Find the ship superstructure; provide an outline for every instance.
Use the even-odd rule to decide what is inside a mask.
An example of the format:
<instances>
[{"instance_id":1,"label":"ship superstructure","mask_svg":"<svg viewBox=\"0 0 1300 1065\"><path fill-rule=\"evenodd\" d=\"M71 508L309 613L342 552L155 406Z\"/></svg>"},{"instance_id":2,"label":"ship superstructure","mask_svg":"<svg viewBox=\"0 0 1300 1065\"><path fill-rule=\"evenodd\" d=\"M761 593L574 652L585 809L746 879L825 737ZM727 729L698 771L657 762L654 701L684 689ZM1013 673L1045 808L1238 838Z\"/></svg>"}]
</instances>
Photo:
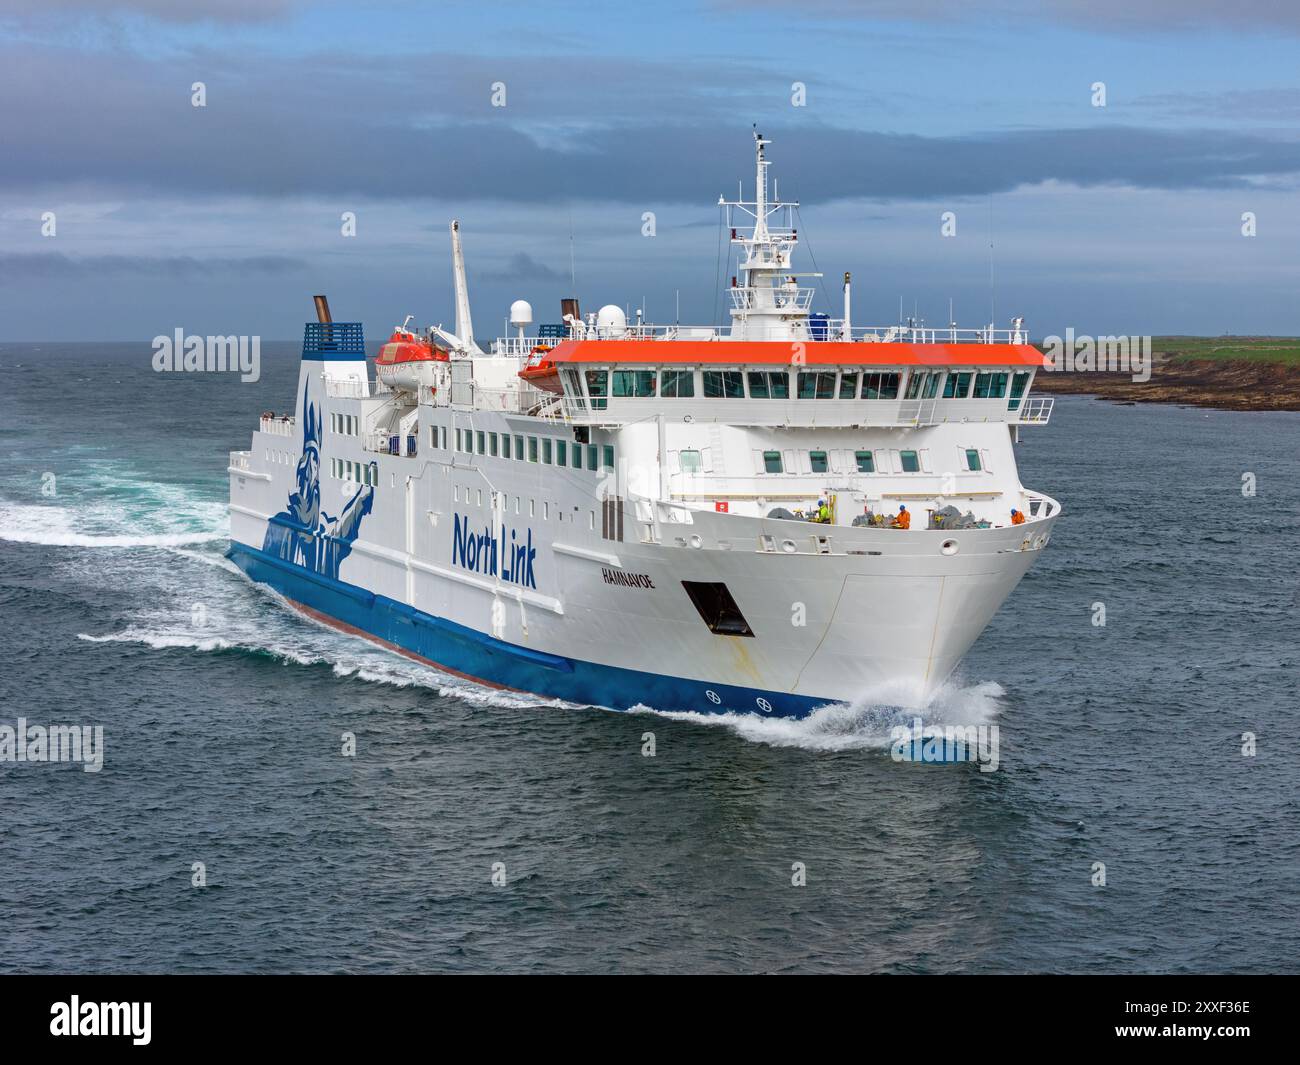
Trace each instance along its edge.
<instances>
[{"instance_id":1,"label":"ship superstructure","mask_svg":"<svg viewBox=\"0 0 1300 1065\"><path fill-rule=\"evenodd\" d=\"M768 197L767 141L756 134L756 199L723 203L740 257L727 327L652 326L611 305L584 319L576 300L564 300L563 321L531 335L532 307L520 299L509 311L514 334L481 348L474 339L459 227L451 223L457 316L455 330L398 328L381 348L372 378L359 323L334 323L322 298L306 332L294 415L265 415L249 449L230 456L232 559L309 614L439 668L489 684L605 707L797 715L885 690L917 703L944 681L1045 546L1061 507L1019 482L1013 448L1021 426L1047 423L1053 401L1032 396L1033 375L1045 364L1018 320L1007 330L852 325L848 275L841 319L812 313L813 290L791 268L798 237L787 204Z\"/></svg>"}]
</instances>

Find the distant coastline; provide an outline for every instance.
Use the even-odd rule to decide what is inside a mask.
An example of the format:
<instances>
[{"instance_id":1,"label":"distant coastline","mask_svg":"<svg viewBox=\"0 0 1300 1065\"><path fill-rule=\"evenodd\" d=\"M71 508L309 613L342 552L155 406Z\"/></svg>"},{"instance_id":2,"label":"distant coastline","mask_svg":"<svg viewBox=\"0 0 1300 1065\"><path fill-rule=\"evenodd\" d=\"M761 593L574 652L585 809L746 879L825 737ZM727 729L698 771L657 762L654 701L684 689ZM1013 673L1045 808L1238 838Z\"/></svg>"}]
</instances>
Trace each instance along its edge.
<instances>
[{"instance_id":1,"label":"distant coastline","mask_svg":"<svg viewBox=\"0 0 1300 1065\"><path fill-rule=\"evenodd\" d=\"M1037 394L1088 394L1113 401L1137 403L1171 403L1238 411L1300 411L1300 337L1154 337L1151 380L1139 384L1122 372L1039 372L1032 387Z\"/></svg>"}]
</instances>

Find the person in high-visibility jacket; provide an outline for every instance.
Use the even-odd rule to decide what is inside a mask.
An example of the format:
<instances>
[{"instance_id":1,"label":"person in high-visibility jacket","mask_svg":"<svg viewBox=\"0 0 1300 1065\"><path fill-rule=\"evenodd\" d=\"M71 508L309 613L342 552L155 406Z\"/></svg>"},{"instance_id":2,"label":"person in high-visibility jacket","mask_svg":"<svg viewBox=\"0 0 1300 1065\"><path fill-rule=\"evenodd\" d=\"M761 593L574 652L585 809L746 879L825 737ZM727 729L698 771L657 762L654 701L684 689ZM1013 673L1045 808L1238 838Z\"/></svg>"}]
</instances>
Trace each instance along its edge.
<instances>
[{"instance_id":1,"label":"person in high-visibility jacket","mask_svg":"<svg viewBox=\"0 0 1300 1065\"><path fill-rule=\"evenodd\" d=\"M1025 517L1023 513L1018 510L1013 508L1011 511L1011 520L1013 525L1019 525L1025 523Z\"/></svg>"},{"instance_id":2,"label":"person in high-visibility jacket","mask_svg":"<svg viewBox=\"0 0 1300 1065\"><path fill-rule=\"evenodd\" d=\"M816 517L817 522L830 524L831 520L831 516L830 509L825 499L819 501Z\"/></svg>"},{"instance_id":3,"label":"person in high-visibility jacket","mask_svg":"<svg viewBox=\"0 0 1300 1065\"><path fill-rule=\"evenodd\" d=\"M907 510L906 506L900 504L898 515L892 521L892 527L905 530L910 528L910 514Z\"/></svg>"}]
</instances>

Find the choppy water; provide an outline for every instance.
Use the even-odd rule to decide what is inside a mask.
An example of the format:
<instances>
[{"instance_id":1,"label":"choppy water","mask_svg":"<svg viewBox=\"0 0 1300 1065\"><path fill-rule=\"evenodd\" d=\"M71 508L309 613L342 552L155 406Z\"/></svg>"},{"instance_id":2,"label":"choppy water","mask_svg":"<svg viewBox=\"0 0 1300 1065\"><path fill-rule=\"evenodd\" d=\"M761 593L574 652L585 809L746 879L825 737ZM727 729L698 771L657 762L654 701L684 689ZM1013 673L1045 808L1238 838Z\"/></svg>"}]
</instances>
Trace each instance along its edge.
<instances>
[{"instance_id":1,"label":"choppy water","mask_svg":"<svg viewBox=\"0 0 1300 1065\"><path fill-rule=\"evenodd\" d=\"M0 765L0 971L1217 971L1294 970L1300 951L1297 562L1299 415L1237 414L1059 399L1051 427L1028 431L1019 453L1025 481L1067 505L1051 546L930 710L931 720L999 724L1002 768L895 764L886 752L890 712L871 697L803 722L604 712L478 689L297 617L223 561L227 450L246 446L258 411L292 403L296 348L271 346L261 383L150 372L147 345L3 345L0 355L0 722L103 724L106 754L98 775L67 765ZM207 889L190 887L192 862L206 863ZM343 731L356 733L358 757L339 755ZM1242 498L1242 473L1257 475L1258 496ZM1256 757L1239 753L1245 731L1258 735ZM792 887L792 863L807 865L807 887ZM645 732L656 734L657 757L640 755ZM1093 862L1106 863L1106 887L1091 884ZM1106 604L1107 626L1092 625L1095 602ZM506 887L490 883L496 862L505 863ZM42 495L43 473L54 473L56 496Z\"/></svg>"}]
</instances>

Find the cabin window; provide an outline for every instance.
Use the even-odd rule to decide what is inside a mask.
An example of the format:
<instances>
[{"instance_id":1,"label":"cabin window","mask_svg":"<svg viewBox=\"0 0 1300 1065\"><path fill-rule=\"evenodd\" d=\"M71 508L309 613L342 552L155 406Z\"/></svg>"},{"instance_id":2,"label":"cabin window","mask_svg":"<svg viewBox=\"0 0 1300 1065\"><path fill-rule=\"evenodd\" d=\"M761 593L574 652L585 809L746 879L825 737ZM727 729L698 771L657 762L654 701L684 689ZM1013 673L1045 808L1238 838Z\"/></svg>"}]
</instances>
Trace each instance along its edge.
<instances>
[{"instance_id":1,"label":"cabin window","mask_svg":"<svg viewBox=\"0 0 1300 1065\"><path fill-rule=\"evenodd\" d=\"M488 443L489 441L489 452L492 457L496 457L498 454L499 445L498 440L498 434L494 432L489 434Z\"/></svg>"},{"instance_id":2,"label":"cabin window","mask_svg":"<svg viewBox=\"0 0 1300 1065\"><path fill-rule=\"evenodd\" d=\"M926 373L913 371L909 376L907 386L905 393L905 398L909 400L918 398L923 384L928 383L928 378L930 375Z\"/></svg>"},{"instance_id":3,"label":"cabin window","mask_svg":"<svg viewBox=\"0 0 1300 1065\"><path fill-rule=\"evenodd\" d=\"M585 374L587 390L590 399L592 408L596 410L602 410L607 408L608 384L608 370L588 370Z\"/></svg>"},{"instance_id":4,"label":"cabin window","mask_svg":"<svg viewBox=\"0 0 1300 1065\"><path fill-rule=\"evenodd\" d=\"M1008 404L1008 410L1016 410L1019 406L1029 379L1029 372L1016 372L1012 378L1010 390L1010 400Z\"/></svg>"},{"instance_id":5,"label":"cabin window","mask_svg":"<svg viewBox=\"0 0 1300 1065\"><path fill-rule=\"evenodd\" d=\"M789 399L789 375L785 372L752 371L747 374L750 398L761 399Z\"/></svg>"},{"instance_id":6,"label":"cabin window","mask_svg":"<svg viewBox=\"0 0 1300 1065\"><path fill-rule=\"evenodd\" d=\"M873 453L868 450L860 450L855 452L856 467L859 473L874 473L874 464Z\"/></svg>"},{"instance_id":7,"label":"cabin window","mask_svg":"<svg viewBox=\"0 0 1300 1065\"><path fill-rule=\"evenodd\" d=\"M765 472L769 474L778 474L783 472L781 455L779 451L765 451L763 454Z\"/></svg>"},{"instance_id":8,"label":"cabin window","mask_svg":"<svg viewBox=\"0 0 1300 1065\"><path fill-rule=\"evenodd\" d=\"M501 453L503 458L509 459L512 457L511 444L511 436L508 434L501 434Z\"/></svg>"},{"instance_id":9,"label":"cabin window","mask_svg":"<svg viewBox=\"0 0 1300 1065\"><path fill-rule=\"evenodd\" d=\"M811 473L824 473L828 472L828 466L827 453L824 451L810 451L810 457Z\"/></svg>"},{"instance_id":10,"label":"cabin window","mask_svg":"<svg viewBox=\"0 0 1300 1065\"><path fill-rule=\"evenodd\" d=\"M666 398L692 398L694 394L694 370L663 370L662 375L661 397Z\"/></svg>"},{"instance_id":11,"label":"cabin window","mask_svg":"<svg viewBox=\"0 0 1300 1065\"><path fill-rule=\"evenodd\" d=\"M476 435L476 450L479 455L482 455L486 453L485 439L485 431L478 431Z\"/></svg>"},{"instance_id":12,"label":"cabin window","mask_svg":"<svg viewBox=\"0 0 1300 1065\"><path fill-rule=\"evenodd\" d=\"M567 441L560 439L555 441L556 457L556 464L560 466L567 466Z\"/></svg>"},{"instance_id":13,"label":"cabin window","mask_svg":"<svg viewBox=\"0 0 1300 1065\"><path fill-rule=\"evenodd\" d=\"M968 372L953 373L949 372L945 381L943 391L943 398L967 398L970 390L972 374Z\"/></svg>"},{"instance_id":14,"label":"cabin window","mask_svg":"<svg viewBox=\"0 0 1300 1065\"><path fill-rule=\"evenodd\" d=\"M857 392L859 373L842 373L840 378L839 395L839 399L853 399L857 398Z\"/></svg>"},{"instance_id":15,"label":"cabin window","mask_svg":"<svg viewBox=\"0 0 1300 1065\"><path fill-rule=\"evenodd\" d=\"M835 394L836 372L799 372L798 377L798 399L833 399Z\"/></svg>"},{"instance_id":16,"label":"cabin window","mask_svg":"<svg viewBox=\"0 0 1300 1065\"><path fill-rule=\"evenodd\" d=\"M597 449L596 445L587 445L587 470L594 472L597 470Z\"/></svg>"},{"instance_id":17,"label":"cabin window","mask_svg":"<svg viewBox=\"0 0 1300 1065\"><path fill-rule=\"evenodd\" d=\"M976 374L973 398L1001 398L1005 395L1008 376L1006 372L989 372Z\"/></svg>"},{"instance_id":18,"label":"cabin window","mask_svg":"<svg viewBox=\"0 0 1300 1065\"><path fill-rule=\"evenodd\" d=\"M521 435L515 435L514 455L515 459L520 460L524 459L524 437Z\"/></svg>"},{"instance_id":19,"label":"cabin window","mask_svg":"<svg viewBox=\"0 0 1300 1065\"><path fill-rule=\"evenodd\" d=\"M745 398L745 394L743 376L740 371L723 371L705 370L703 374L703 391L705 398Z\"/></svg>"},{"instance_id":20,"label":"cabin window","mask_svg":"<svg viewBox=\"0 0 1300 1065\"><path fill-rule=\"evenodd\" d=\"M862 399L897 399L900 381L900 373L871 373L864 375L862 394Z\"/></svg>"},{"instance_id":21,"label":"cabin window","mask_svg":"<svg viewBox=\"0 0 1300 1065\"><path fill-rule=\"evenodd\" d=\"M534 437L528 437L528 461L535 463L538 461L538 438Z\"/></svg>"},{"instance_id":22,"label":"cabin window","mask_svg":"<svg viewBox=\"0 0 1300 1065\"><path fill-rule=\"evenodd\" d=\"M652 370L618 370L613 372L612 393L615 398L637 398L654 397L656 388L656 373Z\"/></svg>"},{"instance_id":23,"label":"cabin window","mask_svg":"<svg viewBox=\"0 0 1300 1065\"><path fill-rule=\"evenodd\" d=\"M542 462L546 464L552 464L552 440L548 438L542 438Z\"/></svg>"},{"instance_id":24,"label":"cabin window","mask_svg":"<svg viewBox=\"0 0 1300 1065\"><path fill-rule=\"evenodd\" d=\"M981 465L980 452L976 449L966 449L965 454L966 466L969 471L980 471L982 467Z\"/></svg>"},{"instance_id":25,"label":"cabin window","mask_svg":"<svg viewBox=\"0 0 1300 1065\"><path fill-rule=\"evenodd\" d=\"M701 468L702 464L700 451L696 450L683 450L679 452L679 467L682 473L697 473Z\"/></svg>"},{"instance_id":26,"label":"cabin window","mask_svg":"<svg viewBox=\"0 0 1300 1065\"><path fill-rule=\"evenodd\" d=\"M613 469L615 464L614 449L613 445L603 445L603 464L605 469Z\"/></svg>"},{"instance_id":27,"label":"cabin window","mask_svg":"<svg viewBox=\"0 0 1300 1065\"><path fill-rule=\"evenodd\" d=\"M914 473L921 471L917 452L913 450L901 451L900 455L903 472Z\"/></svg>"}]
</instances>

